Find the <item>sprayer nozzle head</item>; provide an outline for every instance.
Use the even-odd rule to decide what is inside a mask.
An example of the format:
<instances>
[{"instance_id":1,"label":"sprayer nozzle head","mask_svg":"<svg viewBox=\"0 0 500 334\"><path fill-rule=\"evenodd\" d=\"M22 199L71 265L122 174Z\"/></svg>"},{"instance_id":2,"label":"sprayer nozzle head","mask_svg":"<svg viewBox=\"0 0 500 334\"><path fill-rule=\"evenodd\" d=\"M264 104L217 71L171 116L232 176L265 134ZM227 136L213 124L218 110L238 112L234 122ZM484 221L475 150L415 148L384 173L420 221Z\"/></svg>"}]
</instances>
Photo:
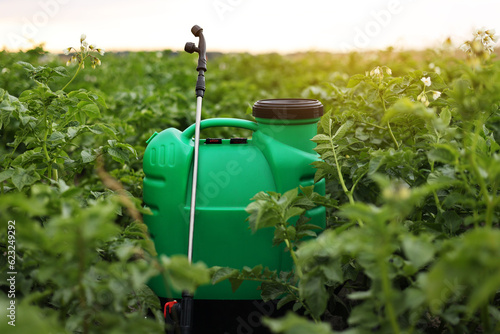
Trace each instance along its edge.
<instances>
[{"instance_id":1,"label":"sprayer nozzle head","mask_svg":"<svg viewBox=\"0 0 500 334\"><path fill-rule=\"evenodd\" d=\"M199 32L200 34L203 30L202 28L197 25L194 25L191 30L191 32L192 32L194 36L199 37Z\"/></svg>"},{"instance_id":2,"label":"sprayer nozzle head","mask_svg":"<svg viewBox=\"0 0 500 334\"><path fill-rule=\"evenodd\" d=\"M185 45L185 46L184 50L189 53L198 52L199 52L199 48L197 47L196 47L195 43L191 42L187 42Z\"/></svg>"}]
</instances>

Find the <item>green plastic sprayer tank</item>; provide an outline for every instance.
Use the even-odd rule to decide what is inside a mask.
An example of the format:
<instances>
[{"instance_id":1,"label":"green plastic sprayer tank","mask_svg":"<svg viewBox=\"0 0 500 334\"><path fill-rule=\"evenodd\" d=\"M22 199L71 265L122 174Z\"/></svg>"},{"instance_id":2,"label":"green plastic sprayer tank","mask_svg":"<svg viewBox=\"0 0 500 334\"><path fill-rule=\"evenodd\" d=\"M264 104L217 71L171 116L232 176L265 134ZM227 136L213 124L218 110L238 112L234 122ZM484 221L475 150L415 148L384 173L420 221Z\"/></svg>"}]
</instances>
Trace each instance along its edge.
<instances>
[{"instance_id":1,"label":"green plastic sprayer tank","mask_svg":"<svg viewBox=\"0 0 500 334\"><path fill-rule=\"evenodd\" d=\"M201 130L211 127L231 127L247 129L253 132L251 138L212 139L200 139L195 222L193 242L193 262L202 261L208 265L241 269L245 266L252 267L260 264L272 270L289 270L293 267L289 254L284 252L284 247L272 247L274 229L270 228L259 230L254 234L250 231L245 209L255 194L261 191L285 192L300 185L307 186L313 185L315 170L311 164L319 158L313 150L315 145L310 139L316 134L318 121L323 113L323 106L319 101L306 99L275 99L257 101L252 108L256 122L230 118L218 118L202 120ZM187 254L191 189L195 126L193 124L182 132L172 127L150 137L144 156L143 165L145 174L143 199L146 206L150 208L153 214L144 216L158 253L170 256L176 254ZM225 281L215 285L202 286L194 294L195 299L260 299L260 293L257 282L244 282L236 292L232 292L229 282ZM181 294L165 288L163 280L158 276L150 281L150 286L159 297L178 298ZM308 211L307 215L312 218L311 223L321 226L325 226L325 211L322 206ZM324 180L315 184L315 191L324 195L325 188Z\"/></svg>"}]
</instances>

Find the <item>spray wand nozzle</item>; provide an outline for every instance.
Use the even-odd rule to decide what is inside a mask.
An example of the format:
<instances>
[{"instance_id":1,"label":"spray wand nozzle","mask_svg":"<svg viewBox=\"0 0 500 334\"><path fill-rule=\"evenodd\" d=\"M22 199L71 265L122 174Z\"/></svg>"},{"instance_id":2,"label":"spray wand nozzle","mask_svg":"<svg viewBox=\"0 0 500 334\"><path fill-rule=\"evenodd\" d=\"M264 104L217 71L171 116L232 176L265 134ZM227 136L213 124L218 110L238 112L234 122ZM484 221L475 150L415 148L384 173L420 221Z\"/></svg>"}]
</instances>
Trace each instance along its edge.
<instances>
[{"instance_id":1,"label":"spray wand nozzle","mask_svg":"<svg viewBox=\"0 0 500 334\"><path fill-rule=\"evenodd\" d=\"M196 95L203 97L205 90L205 81L204 74L207 70L206 44L203 34L203 29L197 25L194 25L191 30L194 36L199 37L199 41L198 46L191 42L187 42L184 49L186 52L191 53L197 52L199 55L197 69L199 73L196 88Z\"/></svg>"}]
</instances>

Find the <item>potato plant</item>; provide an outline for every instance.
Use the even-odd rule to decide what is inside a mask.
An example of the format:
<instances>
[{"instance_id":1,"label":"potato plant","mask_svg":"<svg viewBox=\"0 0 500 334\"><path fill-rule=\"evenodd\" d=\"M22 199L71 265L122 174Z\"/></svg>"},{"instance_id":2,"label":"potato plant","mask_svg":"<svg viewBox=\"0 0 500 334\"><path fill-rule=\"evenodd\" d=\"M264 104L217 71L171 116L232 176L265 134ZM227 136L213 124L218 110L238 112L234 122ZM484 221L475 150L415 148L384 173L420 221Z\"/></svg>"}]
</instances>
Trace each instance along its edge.
<instances>
[{"instance_id":1,"label":"potato plant","mask_svg":"<svg viewBox=\"0 0 500 334\"><path fill-rule=\"evenodd\" d=\"M198 286L229 280L235 291L244 280L260 281L263 300L279 299L279 307L293 302L293 311L281 319L264 318L264 322L274 333L496 333L500 331L500 235L499 228L500 145L500 64L493 53L494 31L477 31L458 51L447 48L416 53L387 50L369 54L332 55L313 53L292 56L235 54L211 56L203 118L230 117L251 119L248 112L252 103L262 98L299 97L319 99L326 107L313 140L320 158L315 164L317 180L327 180L327 196L316 194L310 186L281 193L257 193L247 208L249 229L274 228L273 245L284 243L295 268L289 272L277 272L261 266L238 268L208 268L202 262L189 265L185 256L158 257L141 217L150 212L142 206L142 156L150 134L172 126L182 130L194 122L194 59L171 51L107 54L81 36L79 47L65 49L67 55L51 55L39 47L16 53L0 52L0 248L0 307L8 310L12 291L8 273L15 271L16 327L0 321L1 332L32 333L35 326L38 333L163 333L165 326L159 300L145 283L158 273L176 289L194 291ZM322 231L309 223L305 211L318 206L327 207L327 228ZM230 135L225 128L208 130L207 136L222 137Z\"/></svg>"}]
</instances>

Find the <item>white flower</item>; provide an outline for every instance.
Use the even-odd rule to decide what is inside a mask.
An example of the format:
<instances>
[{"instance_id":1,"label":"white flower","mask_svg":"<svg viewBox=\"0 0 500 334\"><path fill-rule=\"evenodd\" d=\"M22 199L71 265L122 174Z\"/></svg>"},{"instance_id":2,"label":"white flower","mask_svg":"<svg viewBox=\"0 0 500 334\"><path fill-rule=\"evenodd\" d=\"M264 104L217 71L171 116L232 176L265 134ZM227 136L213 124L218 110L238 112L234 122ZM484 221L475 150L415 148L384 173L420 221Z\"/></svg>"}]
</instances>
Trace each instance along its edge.
<instances>
[{"instance_id":1,"label":"white flower","mask_svg":"<svg viewBox=\"0 0 500 334\"><path fill-rule=\"evenodd\" d=\"M105 49L101 48L97 48L96 50L102 57L105 53Z\"/></svg>"},{"instance_id":2,"label":"white flower","mask_svg":"<svg viewBox=\"0 0 500 334\"><path fill-rule=\"evenodd\" d=\"M69 66L72 62L73 61L69 60L66 62L66 66Z\"/></svg>"},{"instance_id":3,"label":"white flower","mask_svg":"<svg viewBox=\"0 0 500 334\"><path fill-rule=\"evenodd\" d=\"M435 68L435 64L434 63L430 63L429 66L429 68L434 69Z\"/></svg>"},{"instance_id":4,"label":"white flower","mask_svg":"<svg viewBox=\"0 0 500 334\"><path fill-rule=\"evenodd\" d=\"M431 86L431 78L429 77L422 77L421 80L424 84L426 86Z\"/></svg>"},{"instance_id":5,"label":"white flower","mask_svg":"<svg viewBox=\"0 0 500 334\"><path fill-rule=\"evenodd\" d=\"M84 34L82 34L80 40L81 43L86 39L86 35Z\"/></svg>"},{"instance_id":6,"label":"white flower","mask_svg":"<svg viewBox=\"0 0 500 334\"><path fill-rule=\"evenodd\" d=\"M90 51L91 50L97 49L96 48L95 44L90 44L89 47Z\"/></svg>"},{"instance_id":7,"label":"white flower","mask_svg":"<svg viewBox=\"0 0 500 334\"><path fill-rule=\"evenodd\" d=\"M10 70L7 68L3 68L1 72L3 74L8 73Z\"/></svg>"},{"instance_id":8,"label":"white flower","mask_svg":"<svg viewBox=\"0 0 500 334\"><path fill-rule=\"evenodd\" d=\"M433 94L433 99L436 100L441 96L441 92L438 91L434 91Z\"/></svg>"},{"instance_id":9,"label":"white flower","mask_svg":"<svg viewBox=\"0 0 500 334\"><path fill-rule=\"evenodd\" d=\"M470 52L471 50L471 45L470 41L467 41L463 43L460 47L461 50L465 52Z\"/></svg>"},{"instance_id":10,"label":"white flower","mask_svg":"<svg viewBox=\"0 0 500 334\"><path fill-rule=\"evenodd\" d=\"M386 73L389 75L392 75L392 70L391 69L387 67L386 69Z\"/></svg>"},{"instance_id":11,"label":"white flower","mask_svg":"<svg viewBox=\"0 0 500 334\"><path fill-rule=\"evenodd\" d=\"M380 69L381 68L377 67L375 68L371 71L370 75L375 76L380 74Z\"/></svg>"},{"instance_id":12,"label":"white flower","mask_svg":"<svg viewBox=\"0 0 500 334\"><path fill-rule=\"evenodd\" d=\"M63 50L63 52L65 55L69 55L70 52L72 48L70 47L66 48Z\"/></svg>"},{"instance_id":13,"label":"white flower","mask_svg":"<svg viewBox=\"0 0 500 334\"><path fill-rule=\"evenodd\" d=\"M434 69L437 74L441 74L441 71L440 67L435 67L435 69Z\"/></svg>"},{"instance_id":14,"label":"white flower","mask_svg":"<svg viewBox=\"0 0 500 334\"><path fill-rule=\"evenodd\" d=\"M498 36L495 35L496 32L495 29L489 29L485 31L485 33L489 38L491 41L491 43L496 43L498 39Z\"/></svg>"},{"instance_id":15,"label":"white flower","mask_svg":"<svg viewBox=\"0 0 500 334\"><path fill-rule=\"evenodd\" d=\"M88 47L88 43L85 41L83 41L82 44L83 47L86 48Z\"/></svg>"},{"instance_id":16,"label":"white flower","mask_svg":"<svg viewBox=\"0 0 500 334\"><path fill-rule=\"evenodd\" d=\"M485 28L479 28L481 29L477 29L474 33L475 36L479 37L483 37L485 33Z\"/></svg>"}]
</instances>

